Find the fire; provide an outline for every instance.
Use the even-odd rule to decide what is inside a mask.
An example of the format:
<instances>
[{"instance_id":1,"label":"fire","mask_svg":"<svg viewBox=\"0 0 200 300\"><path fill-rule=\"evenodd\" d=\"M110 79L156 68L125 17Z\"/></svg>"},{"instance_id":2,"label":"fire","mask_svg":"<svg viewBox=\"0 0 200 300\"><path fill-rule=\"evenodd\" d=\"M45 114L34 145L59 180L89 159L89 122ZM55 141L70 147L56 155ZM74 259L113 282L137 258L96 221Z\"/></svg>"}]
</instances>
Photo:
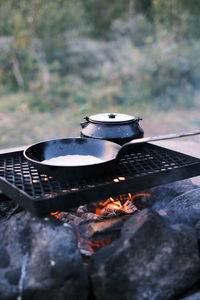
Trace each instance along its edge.
<instances>
[{"instance_id":1,"label":"fire","mask_svg":"<svg viewBox=\"0 0 200 300\"><path fill-rule=\"evenodd\" d=\"M134 200L139 197L149 197L152 195L148 193L138 193L136 194L128 193L126 194L122 194L116 197L110 197L103 202L99 203L95 203L89 206L86 205L83 211L81 216L79 213L77 217L77 211L68 212L72 216L68 219L70 224L71 220L73 221L76 229L77 238L78 242L78 246L82 254L87 255L91 255L95 252L100 248L111 244L115 240L115 236L107 236L103 238L93 239L91 235L87 240L87 235L83 237L79 231L78 227L76 218L84 220L84 215L90 218L85 220L90 220L95 219L88 215L97 216L98 221L102 222L106 220L100 220L108 218L108 217L119 216L119 212L122 212L126 214L132 214L139 209L134 205ZM56 218L66 222L65 217L65 212L57 211L55 212L51 212L50 215ZM125 180L122 178L118 177L117 180Z\"/></svg>"},{"instance_id":2,"label":"fire","mask_svg":"<svg viewBox=\"0 0 200 300\"><path fill-rule=\"evenodd\" d=\"M94 213L99 216L115 215L120 211L124 213L129 214L134 212L138 210L134 203L133 203L136 198L141 197L149 197L152 195L148 193L140 193L133 195L130 193L126 194L123 194L115 198L111 197L102 202L95 204L95 209ZM55 218L60 219L62 218L62 212L58 211L54 212L52 212L49 214L55 217Z\"/></svg>"},{"instance_id":3,"label":"fire","mask_svg":"<svg viewBox=\"0 0 200 300\"><path fill-rule=\"evenodd\" d=\"M112 240L111 236L100 240L94 241L87 241L86 243L90 246L90 250L88 251L93 252L94 252L99 248L104 247L102 246L106 246L110 244L111 244Z\"/></svg>"},{"instance_id":4,"label":"fire","mask_svg":"<svg viewBox=\"0 0 200 300\"><path fill-rule=\"evenodd\" d=\"M139 193L135 195L130 196L132 195L129 193L131 200L132 201L138 197L149 197L152 195L149 193Z\"/></svg>"},{"instance_id":5,"label":"fire","mask_svg":"<svg viewBox=\"0 0 200 300\"><path fill-rule=\"evenodd\" d=\"M128 199L124 200L123 197L119 196L119 199L113 199L112 197L108 198L105 202L102 202L98 204L95 210L95 213L98 215L104 215L114 213L117 211L121 211L128 214L128 213L132 213L136 211L137 211L137 207L133 204L134 199L135 199L138 197L148 197L152 195L148 193L140 193L133 195L130 193L128 193Z\"/></svg>"},{"instance_id":6,"label":"fire","mask_svg":"<svg viewBox=\"0 0 200 300\"><path fill-rule=\"evenodd\" d=\"M111 197L109 198L104 202L100 203L99 203L96 209L95 208L95 213L98 215L103 215L109 213L113 211L118 210L124 211L124 207L125 208L119 200L115 200Z\"/></svg>"},{"instance_id":7,"label":"fire","mask_svg":"<svg viewBox=\"0 0 200 300\"><path fill-rule=\"evenodd\" d=\"M100 248L111 244L113 240L111 237L104 238L100 240L98 240L90 241L85 239L79 234L78 240L79 246L78 244L79 248L83 251L84 250L88 252L93 253L97 251Z\"/></svg>"},{"instance_id":8,"label":"fire","mask_svg":"<svg viewBox=\"0 0 200 300\"><path fill-rule=\"evenodd\" d=\"M60 219L62 217L62 213L59 211L55 211L57 212L52 212L49 214L55 217L55 218Z\"/></svg>"}]
</instances>

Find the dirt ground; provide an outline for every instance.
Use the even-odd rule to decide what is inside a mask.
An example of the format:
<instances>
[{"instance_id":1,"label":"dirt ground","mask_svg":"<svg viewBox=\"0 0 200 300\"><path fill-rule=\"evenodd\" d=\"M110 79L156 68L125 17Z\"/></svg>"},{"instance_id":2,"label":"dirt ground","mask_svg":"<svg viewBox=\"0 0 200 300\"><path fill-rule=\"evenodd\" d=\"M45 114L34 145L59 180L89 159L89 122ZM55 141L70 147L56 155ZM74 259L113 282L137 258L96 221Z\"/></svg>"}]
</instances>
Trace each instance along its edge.
<instances>
[{"instance_id":1,"label":"dirt ground","mask_svg":"<svg viewBox=\"0 0 200 300\"><path fill-rule=\"evenodd\" d=\"M58 110L54 112L37 113L35 112L31 113L27 111L21 111L0 112L0 149L5 149L5 148L31 144L39 141L64 137L75 137L79 136L81 128L80 123L86 115L91 115L95 113L101 113L109 110L84 113L74 112L67 109L65 110ZM130 109L119 110L119 108L110 108L110 112L115 112L126 113L135 116L139 116L144 119L139 123L145 132L145 136L151 136L186 131L191 131L200 129L200 115L198 110L175 110L170 112L146 111L130 111ZM200 141L200 136L183 139L186 141Z\"/></svg>"}]
</instances>

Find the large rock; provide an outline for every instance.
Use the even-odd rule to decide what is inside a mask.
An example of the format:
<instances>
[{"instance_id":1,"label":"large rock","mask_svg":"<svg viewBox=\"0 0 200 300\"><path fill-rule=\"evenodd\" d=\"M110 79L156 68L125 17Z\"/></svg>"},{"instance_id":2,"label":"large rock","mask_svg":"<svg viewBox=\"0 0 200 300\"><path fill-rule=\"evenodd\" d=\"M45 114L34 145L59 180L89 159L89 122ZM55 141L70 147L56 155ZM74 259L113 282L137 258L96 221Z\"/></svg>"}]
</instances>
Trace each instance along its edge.
<instances>
[{"instance_id":1,"label":"large rock","mask_svg":"<svg viewBox=\"0 0 200 300\"><path fill-rule=\"evenodd\" d=\"M63 225L58 220L52 220L47 218L43 220L32 216L28 212L23 212L15 215L7 222L0 223L0 238L1 242L0 251L0 299L12 300L17 299L30 300L55 300L59 299L78 300L87 299L88 289L88 282L87 275L83 268L81 256L77 247L77 242L72 228L67 224Z\"/></svg>"},{"instance_id":2,"label":"large rock","mask_svg":"<svg viewBox=\"0 0 200 300\"><path fill-rule=\"evenodd\" d=\"M180 300L199 300L200 298L200 292L196 292L198 293L195 293L189 296L183 298Z\"/></svg>"},{"instance_id":3,"label":"large rock","mask_svg":"<svg viewBox=\"0 0 200 300\"><path fill-rule=\"evenodd\" d=\"M171 299L176 295L186 290L199 278L200 272L200 263L196 236L195 231L191 228L182 224L171 224L155 212L151 210L146 209L130 218L124 225L122 231L121 238L114 242L110 245L100 250L92 256L90 268L94 292L98 300L113 300L111 299L119 300L123 299L134 300L150 300Z\"/></svg>"},{"instance_id":4,"label":"large rock","mask_svg":"<svg viewBox=\"0 0 200 300\"><path fill-rule=\"evenodd\" d=\"M7 197L3 194L2 194L0 190L0 222L5 221L3 220L7 219L14 214L20 211L21 209L16 203Z\"/></svg>"},{"instance_id":5,"label":"large rock","mask_svg":"<svg viewBox=\"0 0 200 300\"><path fill-rule=\"evenodd\" d=\"M166 215L172 222L176 222L186 223L192 226L196 226L195 225L200 219L200 188L199 188L192 190L185 193L175 198L167 204L164 210L165 210L167 215Z\"/></svg>"},{"instance_id":6,"label":"large rock","mask_svg":"<svg viewBox=\"0 0 200 300\"><path fill-rule=\"evenodd\" d=\"M197 237L200 244L200 220L196 223L195 227L197 235Z\"/></svg>"},{"instance_id":7,"label":"large rock","mask_svg":"<svg viewBox=\"0 0 200 300\"><path fill-rule=\"evenodd\" d=\"M153 207L155 209L160 209L165 208L168 203L176 197L194 189L198 188L198 186L194 184L193 183L190 179L186 179L188 180L182 180L154 187L148 190L148 191L152 196L152 200L154 204Z\"/></svg>"},{"instance_id":8,"label":"large rock","mask_svg":"<svg viewBox=\"0 0 200 300\"><path fill-rule=\"evenodd\" d=\"M151 195L148 197L137 197L134 201L134 205L141 210L145 208L149 208L152 207L156 210L158 211L165 208L168 204L171 201L176 197L187 192L188 191L198 188L198 186L192 183L193 182L189 179L190 180L183 180L166 184L165 184L148 189L144 191L142 191Z\"/></svg>"}]
</instances>

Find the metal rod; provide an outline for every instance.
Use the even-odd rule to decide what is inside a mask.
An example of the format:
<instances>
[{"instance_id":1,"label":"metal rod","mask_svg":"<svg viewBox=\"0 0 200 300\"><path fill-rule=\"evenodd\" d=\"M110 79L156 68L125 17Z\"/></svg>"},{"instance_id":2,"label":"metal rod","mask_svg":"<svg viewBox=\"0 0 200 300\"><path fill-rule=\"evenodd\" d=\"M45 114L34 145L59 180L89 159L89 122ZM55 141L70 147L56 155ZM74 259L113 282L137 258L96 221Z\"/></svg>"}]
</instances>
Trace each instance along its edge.
<instances>
[{"instance_id":1,"label":"metal rod","mask_svg":"<svg viewBox=\"0 0 200 300\"><path fill-rule=\"evenodd\" d=\"M189 132L187 132L171 134L155 136L153 137L148 137L139 139L135 139L127 143L126 143L121 147L116 156L116 159L118 159L126 149L127 148L132 145L138 144L146 142L158 141L172 139L184 137L196 135L200 134L200 130L196 131L187 133Z\"/></svg>"},{"instance_id":2,"label":"metal rod","mask_svg":"<svg viewBox=\"0 0 200 300\"><path fill-rule=\"evenodd\" d=\"M184 137L196 135L198 135L200 134L200 130L196 131L187 133L189 132L187 132L171 134L155 136L153 137L149 137L138 139L133 140L128 143L124 144L124 146L123 147L129 144L136 144L146 142L156 141L172 139Z\"/></svg>"}]
</instances>

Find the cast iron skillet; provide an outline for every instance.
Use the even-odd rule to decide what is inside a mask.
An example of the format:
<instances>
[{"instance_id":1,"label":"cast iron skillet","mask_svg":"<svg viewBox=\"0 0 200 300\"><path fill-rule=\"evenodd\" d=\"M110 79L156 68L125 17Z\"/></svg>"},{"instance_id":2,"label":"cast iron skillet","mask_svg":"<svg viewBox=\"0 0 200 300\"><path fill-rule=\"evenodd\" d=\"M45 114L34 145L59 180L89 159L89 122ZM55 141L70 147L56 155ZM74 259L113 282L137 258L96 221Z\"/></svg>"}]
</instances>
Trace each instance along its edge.
<instances>
[{"instance_id":1,"label":"cast iron skillet","mask_svg":"<svg viewBox=\"0 0 200 300\"><path fill-rule=\"evenodd\" d=\"M30 146L24 151L24 155L27 160L41 173L47 174L52 176L61 180L72 178L76 179L92 177L99 175L106 172L109 173L109 170L115 166L115 162L118 160L122 153L130 147L136 147L133 145L140 143L177 138L180 137L193 135L200 134L200 131L195 131L197 132L187 133L171 134L167 135L143 138L141 139L135 139L121 146L115 143L109 141L96 139L86 138L71 138L51 140L38 143ZM70 166L59 166L42 163L43 160L49 160L47 159L66 155L91 155L101 159L102 162L90 165Z\"/></svg>"},{"instance_id":2,"label":"cast iron skillet","mask_svg":"<svg viewBox=\"0 0 200 300\"><path fill-rule=\"evenodd\" d=\"M97 175L101 174L113 167L115 160L116 154L121 147L117 144L104 140L100 140L88 138L68 138L64 139L59 139L46 141L42 142L32 145L25 150L24 153L25 158L41 173L45 174L50 175L60 180L71 178L77 179L84 178L93 177ZM49 165L41 162L41 161L60 156L64 156L65 155L91 155L99 158L103 160L103 162L90 165L70 166L61 166Z\"/></svg>"}]
</instances>

